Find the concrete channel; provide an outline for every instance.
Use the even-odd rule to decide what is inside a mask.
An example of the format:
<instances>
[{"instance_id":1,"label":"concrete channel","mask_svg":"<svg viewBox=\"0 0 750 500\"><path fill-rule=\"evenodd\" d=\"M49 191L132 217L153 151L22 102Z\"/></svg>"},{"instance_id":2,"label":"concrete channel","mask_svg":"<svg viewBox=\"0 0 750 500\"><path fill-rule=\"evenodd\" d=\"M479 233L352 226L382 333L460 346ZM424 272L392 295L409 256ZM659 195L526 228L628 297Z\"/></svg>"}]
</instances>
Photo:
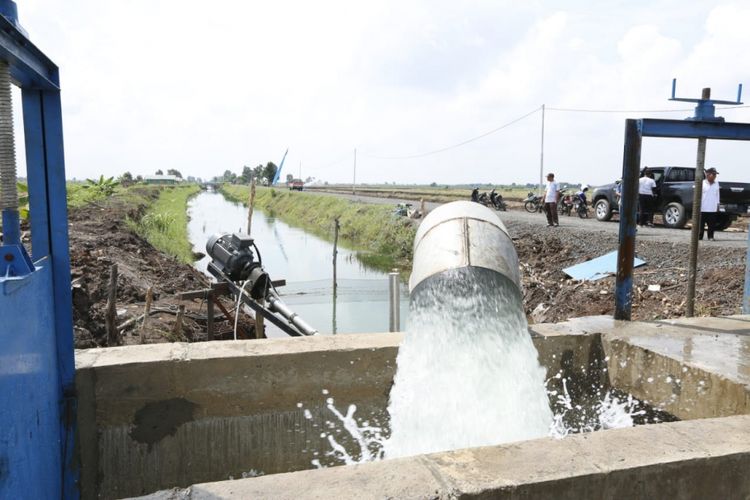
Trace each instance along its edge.
<instances>
[{"instance_id":1,"label":"concrete channel","mask_svg":"<svg viewBox=\"0 0 750 500\"><path fill-rule=\"evenodd\" d=\"M308 470L330 445L319 434L330 414L325 401L330 396L340 408L353 403L374 422L383 421L402 334L364 334L253 341L165 344L77 351L76 355L83 497L117 498L151 494L150 498L522 498L638 497L643 498L745 498L750 492L750 379L750 316L654 322L617 322L608 317L579 318L563 323L532 326L531 330L540 358L550 377L563 372L571 386L612 388L631 394L677 417L680 421L538 440L318 470Z\"/></svg>"}]
</instances>

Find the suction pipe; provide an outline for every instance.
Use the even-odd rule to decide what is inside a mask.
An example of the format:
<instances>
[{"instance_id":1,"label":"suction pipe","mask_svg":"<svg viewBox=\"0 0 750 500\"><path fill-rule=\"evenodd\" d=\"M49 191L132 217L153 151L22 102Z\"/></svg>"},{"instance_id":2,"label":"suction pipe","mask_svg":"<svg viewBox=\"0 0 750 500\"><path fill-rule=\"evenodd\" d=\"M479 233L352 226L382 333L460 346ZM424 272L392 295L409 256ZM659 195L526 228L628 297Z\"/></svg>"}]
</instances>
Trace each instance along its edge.
<instances>
[{"instance_id":1,"label":"suction pipe","mask_svg":"<svg viewBox=\"0 0 750 500\"><path fill-rule=\"evenodd\" d=\"M457 201L440 206L429 213L420 226L415 237L413 267L409 282L410 293L413 297L415 291L426 283L452 272L475 269L489 271L501 279L511 281L520 298L521 290L518 257L511 238L505 226L495 212L484 206L474 202L464 201Z\"/></svg>"}]
</instances>

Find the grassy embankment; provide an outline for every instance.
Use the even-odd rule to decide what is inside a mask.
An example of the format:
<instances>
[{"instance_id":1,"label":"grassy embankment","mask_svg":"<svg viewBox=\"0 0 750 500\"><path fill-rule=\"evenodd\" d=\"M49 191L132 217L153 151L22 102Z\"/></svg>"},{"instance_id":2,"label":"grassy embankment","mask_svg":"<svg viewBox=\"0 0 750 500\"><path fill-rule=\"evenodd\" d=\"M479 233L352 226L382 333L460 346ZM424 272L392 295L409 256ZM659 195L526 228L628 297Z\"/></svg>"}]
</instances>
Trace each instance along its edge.
<instances>
[{"instance_id":1,"label":"grassy embankment","mask_svg":"<svg viewBox=\"0 0 750 500\"><path fill-rule=\"evenodd\" d=\"M412 220L392 215L394 207L385 205L373 205L355 202L331 196L316 195L279 189L257 187L255 207L273 214L288 223L302 228L332 242L334 219L338 217L340 222L339 241L342 245L360 252L359 256L363 262L374 267L385 270L395 267L411 269L412 247L417 225ZM221 190L228 199L244 203L248 202L249 186L224 185Z\"/></svg>"},{"instance_id":2,"label":"grassy embankment","mask_svg":"<svg viewBox=\"0 0 750 500\"><path fill-rule=\"evenodd\" d=\"M109 196L94 188L86 188L80 183L67 183L68 207L73 209L84 207L92 203L107 203L125 205L124 213L141 214L135 218L128 218L126 222L129 228L145 238L157 249L173 256L186 263L192 263L194 259L187 232L187 200L200 191L199 185L194 184L171 187L136 185L125 188L121 186L116 187L113 194Z\"/></svg>"},{"instance_id":3,"label":"grassy embankment","mask_svg":"<svg viewBox=\"0 0 750 500\"><path fill-rule=\"evenodd\" d=\"M129 225L136 232L147 239L154 247L161 251L174 256L185 263L192 264L195 260L187 229L188 218L187 213L187 203L189 199L200 191L200 187L195 184L185 186L161 188L159 196L148 208L142 218L138 221L129 221Z\"/></svg>"}]
</instances>

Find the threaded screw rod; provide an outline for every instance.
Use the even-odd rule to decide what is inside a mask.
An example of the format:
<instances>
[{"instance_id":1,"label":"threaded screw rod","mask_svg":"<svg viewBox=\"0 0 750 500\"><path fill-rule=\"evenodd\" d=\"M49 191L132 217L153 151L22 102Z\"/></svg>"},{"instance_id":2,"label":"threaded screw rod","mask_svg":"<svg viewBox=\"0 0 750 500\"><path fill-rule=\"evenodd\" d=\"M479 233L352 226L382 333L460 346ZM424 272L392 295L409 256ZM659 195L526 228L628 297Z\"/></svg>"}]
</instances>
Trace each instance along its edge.
<instances>
[{"instance_id":1,"label":"threaded screw rod","mask_svg":"<svg viewBox=\"0 0 750 500\"><path fill-rule=\"evenodd\" d=\"M13 117L10 71L9 65L4 61L0 61L0 210L2 210L3 230L3 241L4 245L15 244L20 244L20 233L18 207L17 177L14 136Z\"/></svg>"}]
</instances>

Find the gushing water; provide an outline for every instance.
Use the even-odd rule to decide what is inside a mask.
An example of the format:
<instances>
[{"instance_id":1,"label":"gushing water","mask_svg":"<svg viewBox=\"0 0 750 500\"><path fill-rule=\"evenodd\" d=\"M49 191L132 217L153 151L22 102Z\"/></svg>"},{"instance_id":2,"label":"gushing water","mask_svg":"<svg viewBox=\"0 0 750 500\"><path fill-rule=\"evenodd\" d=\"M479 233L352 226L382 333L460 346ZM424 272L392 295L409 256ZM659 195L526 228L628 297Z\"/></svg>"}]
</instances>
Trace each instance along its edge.
<instances>
[{"instance_id":1,"label":"gushing water","mask_svg":"<svg viewBox=\"0 0 750 500\"><path fill-rule=\"evenodd\" d=\"M478 268L464 268L435 275L413 290L407 332L397 357L397 369L389 405L391 436L383 445L388 458L531 439L549 435L553 418L545 388L545 371L537 361L537 353L529 336L519 293L514 284L499 274Z\"/></svg>"}]
</instances>

